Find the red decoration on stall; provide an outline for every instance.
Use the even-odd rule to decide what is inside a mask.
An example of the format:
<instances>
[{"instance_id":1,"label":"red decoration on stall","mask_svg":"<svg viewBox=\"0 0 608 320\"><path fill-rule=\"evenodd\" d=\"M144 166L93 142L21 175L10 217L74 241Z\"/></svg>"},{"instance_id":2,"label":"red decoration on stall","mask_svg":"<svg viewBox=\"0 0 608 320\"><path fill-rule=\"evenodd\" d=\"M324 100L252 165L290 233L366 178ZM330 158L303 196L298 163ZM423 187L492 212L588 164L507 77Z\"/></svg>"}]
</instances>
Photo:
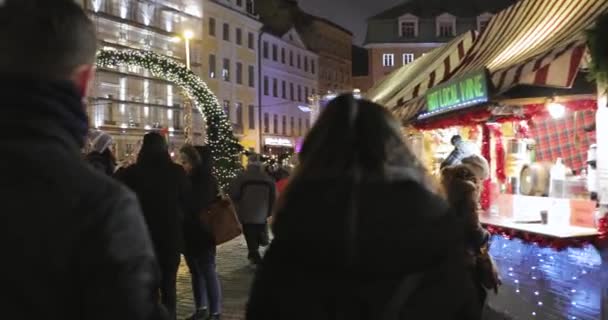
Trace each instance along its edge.
<instances>
[{"instance_id":1,"label":"red decoration on stall","mask_svg":"<svg viewBox=\"0 0 608 320\"><path fill-rule=\"evenodd\" d=\"M507 228L504 228L492 225L487 225L486 229L490 234L502 236L507 239L519 239L525 243L538 245L540 247L553 249L559 251L570 248L580 248L590 244L594 244L598 247L598 241L601 237L574 238L570 239L564 239L551 237L528 232L521 231Z\"/></svg>"},{"instance_id":2,"label":"red decoration on stall","mask_svg":"<svg viewBox=\"0 0 608 320\"><path fill-rule=\"evenodd\" d=\"M525 139L530 138L531 134L530 135L531 121L529 120L521 120L517 126L516 137L516 138L521 139Z\"/></svg>"},{"instance_id":3,"label":"red decoration on stall","mask_svg":"<svg viewBox=\"0 0 608 320\"><path fill-rule=\"evenodd\" d=\"M442 129L457 126L469 126L475 124L482 124L494 117L490 108L476 108L452 114L448 117L442 117L435 119L429 119L422 122L417 122L413 124L417 129L424 130ZM497 117L491 121L497 123L501 123L525 120L529 120L538 116L543 116L548 114L546 104L533 104L522 106L523 115L511 115ZM566 109L572 111L597 110L597 100L578 100L563 102Z\"/></svg>"},{"instance_id":4,"label":"red decoration on stall","mask_svg":"<svg viewBox=\"0 0 608 320\"><path fill-rule=\"evenodd\" d=\"M490 149L490 140L491 136L489 124L484 124L482 127L482 149L481 147L482 156L487 160L489 164L491 164ZM483 183L483 189L480 196L480 204L483 210L488 210L490 207L491 198L490 200L491 190L491 179L486 179Z\"/></svg>"},{"instance_id":5,"label":"red decoration on stall","mask_svg":"<svg viewBox=\"0 0 608 320\"><path fill-rule=\"evenodd\" d=\"M501 183L506 183L505 162L505 152L502 138L503 134L500 125L496 124L488 124L489 127L495 139L495 148L496 170L496 174L497 180Z\"/></svg>"},{"instance_id":6,"label":"red decoration on stall","mask_svg":"<svg viewBox=\"0 0 608 320\"><path fill-rule=\"evenodd\" d=\"M601 247L605 245L608 245L608 216L604 216L604 217L599 219L598 224L598 230L599 236L597 237L596 244L597 246Z\"/></svg>"}]
</instances>

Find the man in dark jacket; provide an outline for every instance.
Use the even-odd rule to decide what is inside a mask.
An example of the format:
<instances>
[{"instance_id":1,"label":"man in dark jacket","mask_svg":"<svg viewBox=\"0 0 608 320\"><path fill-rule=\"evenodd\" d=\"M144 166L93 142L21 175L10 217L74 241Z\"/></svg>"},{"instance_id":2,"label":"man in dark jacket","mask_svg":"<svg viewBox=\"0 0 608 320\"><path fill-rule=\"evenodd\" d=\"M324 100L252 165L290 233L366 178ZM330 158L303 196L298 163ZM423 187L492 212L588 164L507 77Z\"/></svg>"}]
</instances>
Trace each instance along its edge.
<instances>
[{"instance_id":1,"label":"man in dark jacket","mask_svg":"<svg viewBox=\"0 0 608 320\"><path fill-rule=\"evenodd\" d=\"M182 167L172 162L165 138L157 133L149 133L144 136L143 144L136 164L121 171L117 177L136 193L141 204L146 222L151 235L161 271L161 282L160 289L163 303L171 315L171 319L175 319L176 311L176 280L183 243L182 225L184 216L192 212L191 188L185 172Z\"/></svg>"},{"instance_id":2,"label":"man in dark jacket","mask_svg":"<svg viewBox=\"0 0 608 320\"><path fill-rule=\"evenodd\" d=\"M243 230L249 252L248 257L252 265L256 265L260 263L262 259L259 250L260 246L267 242L267 220L271 215L276 196L276 187L273 179L265 172L262 164L259 160L259 156L254 154L250 156L248 165L245 171L235 179L230 188L230 195L236 206L239 219L243 226Z\"/></svg>"},{"instance_id":3,"label":"man in dark jacket","mask_svg":"<svg viewBox=\"0 0 608 320\"><path fill-rule=\"evenodd\" d=\"M0 186L0 248L4 258L0 266L0 281L2 288L0 307L3 319L107 319L158 319L163 308L155 300L158 274L154 253L136 198L127 189L91 168L82 160L80 152L88 131L87 117L83 101L93 75L96 44L94 28L82 10L71 0L2 0L0 6L0 125L4 129L0 139L0 168L2 175Z\"/></svg>"}]
</instances>

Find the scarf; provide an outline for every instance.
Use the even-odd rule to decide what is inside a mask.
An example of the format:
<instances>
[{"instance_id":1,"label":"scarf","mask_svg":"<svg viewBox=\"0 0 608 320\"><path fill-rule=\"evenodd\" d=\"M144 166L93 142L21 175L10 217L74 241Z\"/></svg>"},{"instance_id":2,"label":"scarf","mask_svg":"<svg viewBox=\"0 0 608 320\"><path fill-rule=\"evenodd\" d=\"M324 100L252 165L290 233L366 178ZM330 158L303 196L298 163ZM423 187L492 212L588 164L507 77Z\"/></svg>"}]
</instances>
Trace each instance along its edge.
<instances>
[{"instance_id":1,"label":"scarf","mask_svg":"<svg viewBox=\"0 0 608 320\"><path fill-rule=\"evenodd\" d=\"M14 135L8 133L5 137L10 139L16 137L44 136L58 139L79 149L83 147L88 133L88 119L82 99L75 86L70 81L48 81L2 76L0 80L0 126L5 129L9 129Z\"/></svg>"}]
</instances>

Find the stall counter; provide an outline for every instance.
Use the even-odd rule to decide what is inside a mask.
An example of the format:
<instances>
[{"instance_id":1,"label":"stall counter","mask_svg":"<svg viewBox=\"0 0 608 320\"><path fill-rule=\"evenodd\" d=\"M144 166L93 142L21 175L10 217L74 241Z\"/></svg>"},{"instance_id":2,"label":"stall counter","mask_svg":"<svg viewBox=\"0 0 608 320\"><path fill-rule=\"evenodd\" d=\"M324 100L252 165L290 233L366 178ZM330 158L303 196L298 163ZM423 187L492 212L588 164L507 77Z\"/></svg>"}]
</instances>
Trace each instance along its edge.
<instances>
[{"instance_id":1,"label":"stall counter","mask_svg":"<svg viewBox=\"0 0 608 320\"><path fill-rule=\"evenodd\" d=\"M488 297L488 307L504 316L504 319L583 320L608 320L608 251L606 247L598 246L596 241L599 234L595 228L524 223L515 223L511 218L481 216L479 221L493 233L491 240L490 253L498 267L503 284L497 295L490 293ZM553 246L550 241L564 241L561 246ZM546 239L550 242L540 244L538 239Z\"/></svg>"}]
</instances>

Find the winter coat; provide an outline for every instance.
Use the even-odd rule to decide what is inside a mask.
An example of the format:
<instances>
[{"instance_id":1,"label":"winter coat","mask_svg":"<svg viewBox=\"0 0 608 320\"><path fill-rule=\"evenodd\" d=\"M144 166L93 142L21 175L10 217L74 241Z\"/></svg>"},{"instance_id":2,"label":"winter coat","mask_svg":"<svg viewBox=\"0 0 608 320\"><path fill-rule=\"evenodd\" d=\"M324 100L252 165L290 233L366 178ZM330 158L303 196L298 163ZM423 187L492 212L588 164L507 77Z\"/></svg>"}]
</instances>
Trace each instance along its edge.
<instances>
[{"instance_id":1,"label":"winter coat","mask_svg":"<svg viewBox=\"0 0 608 320\"><path fill-rule=\"evenodd\" d=\"M0 280L3 290L0 306L3 319L126 320L159 318L161 310L155 296L159 275L152 245L138 204L134 195L123 186L86 164L80 153L87 130L87 117L78 92L70 83L54 83L12 78L0 80L1 92L0 124L4 132L0 137L0 148L4 156L0 158L0 207L0 250L4 258L0 266Z\"/></svg>"},{"instance_id":2,"label":"winter coat","mask_svg":"<svg viewBox=\"0 0 608 320\"><path fill-rule=\"evenodd\" d=\"M170 259L183 250L183 218L192 211L191 186L185 172L182 167L172 162L168 155L160 154L146 159L139 159L137 163L121 171L117 178L122 181L136 193L142 207L144 215L159 260Z\"/></svg>"},{"instance_id":3,"label":"winter coat","mask_svg":"<svg viewBox=\"0 0 608 320\"><path fill-rule=\"evenodd\" d=\"M210 230L206 226L201 224L200 216L203 211L208 209L217 197L219 191L217 181L211 173L204 173L199 170L195 170L189 177L192 185L192 192L193 210L185 218L184 222L185 254L190 254L199 255L205 252L215 252L215 244Z\"/></svg>"},{"instance_id":4,"label":"winter coat","mask_svg":"<svg viewBox=\"0 0 608 320\"><path fill-rule=\"evenodd\" d=\"M263 171L262 164L254 163L248 165L247 169L237 177L230 187L229 193L235 204L240 222L243 224L265 224L267 219L271 215L276 196L276 188L274 179Z\"/></svg>"},{"instance_id":5,"label":"winter coat","mask_svg":"<svg viewBox=\"0 0 608 320\"><path fill-rule=\"evenodd\" d=\"M256 276L247 311L247 320L335 320L339 319L360 320L383 320L390 301L395 298L399 319L475 320L480 318L481 304L466 256L464 226L460 214L451 210L446 202L414 181L364 182L353 194L353 183L347 180L325 180L293 183L276 214L273 232L275 237ZM419 272L426 272L411 297L403 297L397 294L399 286ZM351 207L357 208L353 217Z\"/></svg>"}]
</instances>

